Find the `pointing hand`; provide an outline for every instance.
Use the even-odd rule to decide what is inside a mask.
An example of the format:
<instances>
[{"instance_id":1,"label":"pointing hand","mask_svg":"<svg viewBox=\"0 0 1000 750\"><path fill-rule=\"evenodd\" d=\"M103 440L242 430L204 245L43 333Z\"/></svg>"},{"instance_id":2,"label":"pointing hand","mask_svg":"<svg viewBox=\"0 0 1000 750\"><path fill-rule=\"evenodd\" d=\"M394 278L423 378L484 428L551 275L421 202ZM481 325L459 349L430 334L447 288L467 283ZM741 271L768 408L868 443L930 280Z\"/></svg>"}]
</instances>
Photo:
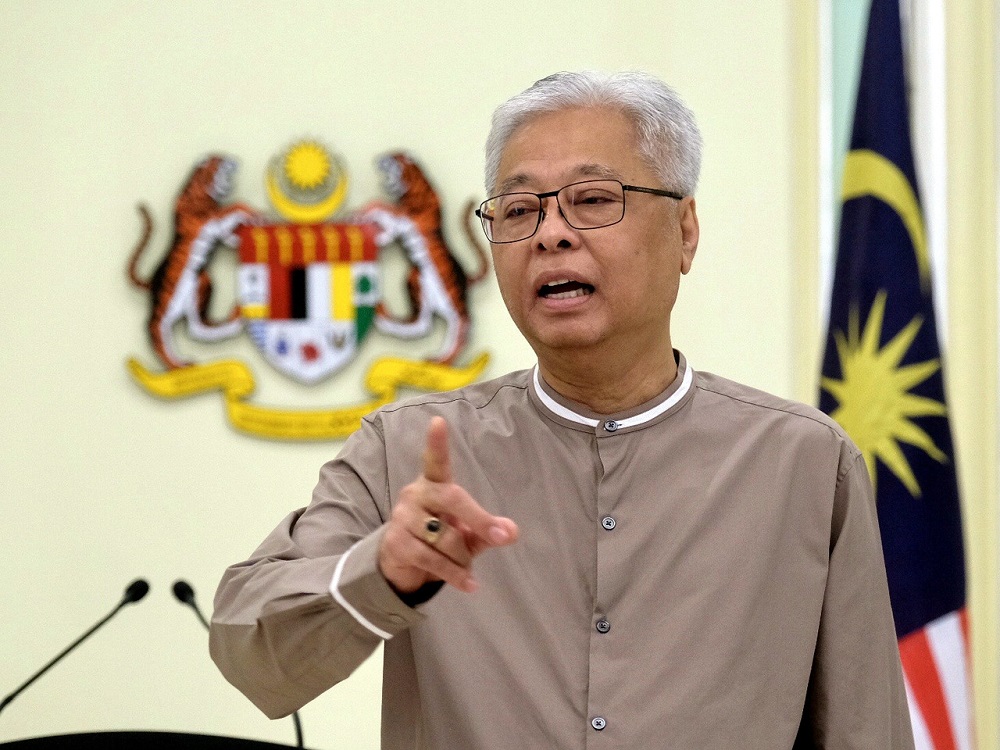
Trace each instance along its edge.
<instances>
[{"instance_id":1,"label":"pointing hand","mask_svg":"<svg viewBox=\"0 0 1000 750\"><path fill-rule=\"evenodd\" d=\"M471 570L472 559L487 549L510 544L517 540L518 528L511 519L489 514L460 486L452 481L447 424L442 417L434 417L429 424L422 475L401 490L399 501L393 510L379 550L379 568L390 584L400 593L411 593L430 581L442 580L470 594L478 587ZM440 520L439 531L428 530L428 520Z\"/></svg>"}]
</instances>

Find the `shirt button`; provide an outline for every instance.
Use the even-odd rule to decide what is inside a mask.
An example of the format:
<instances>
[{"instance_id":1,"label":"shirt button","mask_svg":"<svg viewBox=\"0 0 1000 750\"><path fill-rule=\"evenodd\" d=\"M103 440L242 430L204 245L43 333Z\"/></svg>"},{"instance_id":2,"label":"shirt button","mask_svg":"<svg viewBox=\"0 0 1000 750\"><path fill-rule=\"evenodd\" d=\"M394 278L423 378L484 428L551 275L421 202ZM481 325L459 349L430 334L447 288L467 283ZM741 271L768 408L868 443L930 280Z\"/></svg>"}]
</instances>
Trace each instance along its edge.
<instances>
[{"instance_id":1,"label":"shirt button","mask_svg":"<svg viewBox=\"0 0 1000 750\"><path fill-rule=\"evenodd\" d=\"M611 626L609 621L605 619L601 619L597 621L596 626L597 631L603 634L609 632Z\"/></svg>"},{"instance_id":2,"label":"shirt button","mask_svg":"<svg viewBox=\"0 0 1000 750\"><path fill-rule=\"evenodd\" d=\"M591 724L595 730L602 731L606 726L606 720L602 717L596 717L592 719Z\"/></svg>"},{"instance_id":3,"label":"shirt button","mask_svg":"<svg viewBox=\"0 0 1000 750\"><path fill-rule=\"evenodd\" d=\"M607 530L613 530L616 526L616 522L614 518L610 516L606 516L601 521L603 528Z\"/></svg>"},{"instance_id":4,"label":"shirt button","mask_svg":"<svg viewBox=\"0 0 1000 750\"><path fill-rule=\"evenodd\" d=\"M619 423L613 420L607 420L604 425L606 431L610 432L614 432L618 430L620 426Z\"/></svg>"}]
</instances>

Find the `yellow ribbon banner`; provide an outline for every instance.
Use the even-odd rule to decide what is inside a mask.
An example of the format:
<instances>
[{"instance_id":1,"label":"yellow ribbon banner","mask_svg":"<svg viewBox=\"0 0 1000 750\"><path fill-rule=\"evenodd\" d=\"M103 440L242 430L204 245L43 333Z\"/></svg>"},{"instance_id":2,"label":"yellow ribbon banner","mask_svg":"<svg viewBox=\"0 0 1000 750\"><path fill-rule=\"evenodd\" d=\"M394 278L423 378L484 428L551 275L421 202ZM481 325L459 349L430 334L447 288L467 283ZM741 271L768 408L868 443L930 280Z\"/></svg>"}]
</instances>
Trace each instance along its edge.
<instances>
[{"instance_id":1,"label":"yellow ribbon banner","mask_svg":"<svg viewBox=\"0 0 1000 750\"><path fill-rule=\"evenodd\" d=\"M484 352L465 367L454 367L437 363L388 357L375 360L365 376L365 387L376 396L373 400L352 406L325 410L295 410L255 405L247 400L256 387L251 370L238 360L226 360L194 365L161 373L150 372L136 358L129 359L128 368L132 376L147 392L160 398L177 399L218 390L222 392L229 420L234 427L253 436L285 440L328 440L345 438L360 427L361 419L374 410L395 400L401 387L409 387L426 391L444 391L462 387L471 383L483 372L489 361L489 354Z\"/></svg>"}]
</instances>

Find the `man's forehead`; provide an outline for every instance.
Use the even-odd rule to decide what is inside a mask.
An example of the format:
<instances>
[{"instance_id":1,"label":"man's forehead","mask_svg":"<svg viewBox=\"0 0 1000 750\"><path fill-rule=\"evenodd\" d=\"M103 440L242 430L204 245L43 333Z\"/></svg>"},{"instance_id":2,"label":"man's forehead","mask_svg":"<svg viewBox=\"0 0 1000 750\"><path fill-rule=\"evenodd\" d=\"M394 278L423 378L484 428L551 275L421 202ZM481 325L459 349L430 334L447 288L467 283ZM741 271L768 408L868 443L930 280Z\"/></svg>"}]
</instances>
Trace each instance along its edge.
<instances>
[{"instance_id":1,"label":"man's forehead","mask_svg":"<svg viewBox=\"0 0 1000 750\"><path fill-rule=\"evenodd\" d=\"M615 179L626 181L633 178L634 162L639 153L639 140L634 121L625 113L615 108L603 106L575 106L535 114L519 124L510 134L500 155L495 194L521 189L539 192L557 188L576 181L591 179Z\"/></svg>"},{"instance_id":2,"label":"man's forehead","mask_svg":"<svg viewBox=\"0 0 1000 750\"><path fill-rule=\"evenodd\" d=\"M498 192L502 193L531 188L538 189L543 181L547 181L555 177L566 182L561 182L559 186L583 179L613 179L620 180L624 177L619 170L609 165L591 162L584 162L559 169L556 175L544 174L544 160L540 160L537 170L533 169L520 170L502 180L497 187Z\"/></svg>"}]
</instances>

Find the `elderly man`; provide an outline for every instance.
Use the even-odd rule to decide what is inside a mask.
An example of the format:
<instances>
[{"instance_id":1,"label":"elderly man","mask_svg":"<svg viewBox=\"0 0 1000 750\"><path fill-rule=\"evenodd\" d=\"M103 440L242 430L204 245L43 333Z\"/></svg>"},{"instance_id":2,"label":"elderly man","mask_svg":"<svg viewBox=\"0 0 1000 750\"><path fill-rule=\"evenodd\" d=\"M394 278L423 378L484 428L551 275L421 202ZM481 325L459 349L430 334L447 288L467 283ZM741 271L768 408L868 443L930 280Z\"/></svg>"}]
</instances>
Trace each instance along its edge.
<instances>
[{"instance_id":1,"label":"elderly man","mask_svg":"<svg viewBox=\"0 0 1000 750\"><path fill-rule=\"evenodd\" d=\"M383 748L863 748L878 750L913 747L871 491L863 457L837 425L817 411L694 369L672 345L669 322L681 276L690 270L700 236L694 198L702 144L693 116L671 89L647 74L562 73L541 80L496 110L486 152L488 198L480 209L503 299L514 321L537 355L537 367L463 389L392 404L371 415L323 469L310 506L285 518L247 562L229 568L217 593L210 648L223 673L272 718L288 714L348 675L384 642Z\"/></svg>"}]
</instances>

